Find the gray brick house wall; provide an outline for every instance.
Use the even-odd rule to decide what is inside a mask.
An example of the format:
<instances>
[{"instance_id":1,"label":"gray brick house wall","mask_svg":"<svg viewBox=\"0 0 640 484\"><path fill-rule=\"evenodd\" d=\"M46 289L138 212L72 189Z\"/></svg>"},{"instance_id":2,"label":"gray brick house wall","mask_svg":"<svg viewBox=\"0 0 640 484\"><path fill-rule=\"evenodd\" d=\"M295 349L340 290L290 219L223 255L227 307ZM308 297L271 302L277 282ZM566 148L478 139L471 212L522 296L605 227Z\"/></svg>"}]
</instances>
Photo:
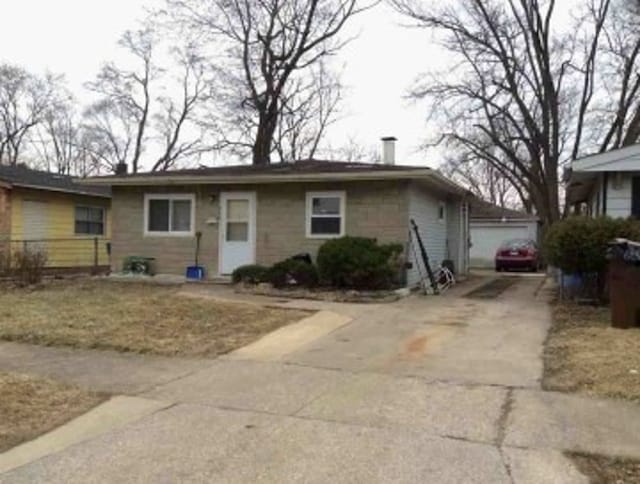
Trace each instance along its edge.
<instances>
[{"instance_id":1,"label":"gray brick house wall","mask_svg":"<svg viewBox=\"0 0 640 484\"><path fill-rule=\"evenodd\" d=\"M199 185L187 186L113 187L112 212L113 216L112 249L112 270L120 271L124 257L131 255L154 257L158 273L184 274L185 268L193 263L195 247L195 237L144 235L144 193L195 193L195 230L202 232L200 255L200 264L204 266L209 277L216 276L218 272L219 229L217 223L206 223L213 218L219 218L219 194L224 191L256 192L256 262L260 264L270 264L301 252L310 252L314 257L324 240L306 238L306 191L331 191L338 190L346 192L346 235L374 237L381 242L395 242L406 243L408 231L408 181L355 181L337 183L286 183L251 185Z\"/></svg>"}]
</instances>

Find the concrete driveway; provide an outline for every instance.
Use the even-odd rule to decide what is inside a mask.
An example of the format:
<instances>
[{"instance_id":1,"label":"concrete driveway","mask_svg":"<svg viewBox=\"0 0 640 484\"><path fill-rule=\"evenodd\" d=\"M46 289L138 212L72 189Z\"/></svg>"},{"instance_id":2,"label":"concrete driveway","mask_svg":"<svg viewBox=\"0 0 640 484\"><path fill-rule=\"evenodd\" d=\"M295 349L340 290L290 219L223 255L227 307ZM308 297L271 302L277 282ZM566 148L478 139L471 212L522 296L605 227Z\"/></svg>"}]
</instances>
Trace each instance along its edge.
<instances>
[{"instance_id":1,"label":"concrete driveway","mask_svg":"<svg viewBox=\"0 0 640 484\"><path fill-rule=\"evenodd\" d=\"M131 371L131 359L124 367L122 393L135 393L138 407L149 411L74 441L28 459L30 443L23 447L21 465L11 469L11 452L0 456L1 482L310 482L557 483L588 482L562 454L567 449L640 458L640 410L636 405L540 391L542 345L549 325L549 311L543 294L539 294L541 278L519 278L501 294L476 293L478 298L461 297L455 292L442 297L414 297L389 305L349 305L296 302L281 304L314 306L341 315L345 321L324 332L295 327L216 361L183 364L171 379L155 380L152 385L127 386L125 371ZM98 410L93 419L108 418ZM117 362L108 367L117 372Z\"/></svg>"}]
</instances>

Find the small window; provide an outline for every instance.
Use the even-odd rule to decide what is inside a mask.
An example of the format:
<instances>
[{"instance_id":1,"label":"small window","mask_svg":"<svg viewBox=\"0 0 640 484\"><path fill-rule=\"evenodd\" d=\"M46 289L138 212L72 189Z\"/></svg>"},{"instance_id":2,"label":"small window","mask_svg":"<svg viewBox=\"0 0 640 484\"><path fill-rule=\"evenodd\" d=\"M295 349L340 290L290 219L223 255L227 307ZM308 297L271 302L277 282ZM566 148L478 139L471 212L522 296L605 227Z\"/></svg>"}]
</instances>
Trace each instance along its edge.
<instances>
[{"instance_id":1,"label":"small window","mask_svg":"<svg viewBox=\"0 0 640 484\"><path fill-rule=\"evenodd\" d=\"M75 208L75 235L104 235L105 231L105 209L101 207L77 206Z\"/></svg>"},{"instance_id":2,"label":"small window","mask_svg":"<svg viewBox=\"0 0 640 484\"><path fill-rule=\"evenodd\" d=\"M147 235L193 235L194 213L194 196L189 194L172 194L170 195L145 195L145 225L144 230Z\"/></svg>"},{"instance_id":3,"label":"small window","mask_svg":"<svg viewBox=\"0 0 640 484\"><path fill-rule=\"evenodd\" d=\"M439 205L438 210L438 220L442 222L445 221L446 215L446 207L445 203L441 202Z\"/></svg>"},{"instance_id":4,"label":"small window","mask_svg":"<svg viewBox=\"0 0 640 484\"><path fill-rule=\"evenodd\" d=\"M306 230L308 238L329 238L342 236L345 232L345 192L307 192L307 199Z\"/></svg>"},{"instance_id":5,"label":"small window","mask_svg":"<svg viewBox=\"0 0 640 484\"><path fill-rule=\"evenodd\" d=\"M250 207L250 203L248 199L228 199L226 202L226 242L249 242Z\"/></svg>"}]
</instances>

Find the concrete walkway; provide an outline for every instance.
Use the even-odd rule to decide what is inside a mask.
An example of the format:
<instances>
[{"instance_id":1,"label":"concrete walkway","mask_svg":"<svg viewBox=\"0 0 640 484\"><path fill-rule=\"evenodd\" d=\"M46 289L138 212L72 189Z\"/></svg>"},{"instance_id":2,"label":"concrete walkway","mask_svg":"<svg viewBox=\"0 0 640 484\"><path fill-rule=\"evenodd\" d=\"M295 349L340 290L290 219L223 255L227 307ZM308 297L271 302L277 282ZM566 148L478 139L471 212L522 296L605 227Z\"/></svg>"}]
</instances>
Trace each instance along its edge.
<instances>
[{"instance_id":1,"label":"concrete walkway","mask_svg":"<svg viewBox=\"0 0 640 484\"><path fill-rule=\"evenodd\" d=\"M574 483L588 482L562 454L566 449L640 458L640 407L629 403L540 391L542 345L549 325L549 312L543 296L537 294L541 279L524 278L493 300L474 300L450 295L439 298L414 297L389 305L330 305L314 302L278 302L321 307L333 315L333 324L320 318L309 331L297 326L215 361L184 361L89 352L61 354L65 350L39 349L51 364L45 364L25 346L0 344L0 369L19 361L22 369L94 386L96 372L82 371L82 367L104 368L105 382L101 388L136 395L136 402L151 401L147 411L135 421L114 422L107 431L76 432L76 439L49 440L50 452L42 451L48 442L39 441L29 460L29 443L0 456L0 482L303 482ZM82 418L101 420L100 406ZM223 292L212 297L233 297Z\"/></svg>"}]
</instances>

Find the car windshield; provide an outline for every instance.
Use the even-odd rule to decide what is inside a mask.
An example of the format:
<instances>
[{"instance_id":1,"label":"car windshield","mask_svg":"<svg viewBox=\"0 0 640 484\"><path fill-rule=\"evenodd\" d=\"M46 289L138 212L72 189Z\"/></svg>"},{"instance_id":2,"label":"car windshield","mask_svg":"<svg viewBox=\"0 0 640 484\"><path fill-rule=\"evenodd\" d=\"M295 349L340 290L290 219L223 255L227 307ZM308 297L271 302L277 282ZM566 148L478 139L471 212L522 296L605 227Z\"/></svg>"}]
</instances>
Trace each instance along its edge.
<instances>
[{"instance_id":1,"label":"car windshield","mask_svg":"<svg viewBox=\"0 0 640 484\"><path fill-rule=\"evenodd\" d=\"M501 248L506 249L520 249L524 248L535 247L535 243L531 240L525 239L514 239L503 242Z\"/></svg>"}]
</instances>

